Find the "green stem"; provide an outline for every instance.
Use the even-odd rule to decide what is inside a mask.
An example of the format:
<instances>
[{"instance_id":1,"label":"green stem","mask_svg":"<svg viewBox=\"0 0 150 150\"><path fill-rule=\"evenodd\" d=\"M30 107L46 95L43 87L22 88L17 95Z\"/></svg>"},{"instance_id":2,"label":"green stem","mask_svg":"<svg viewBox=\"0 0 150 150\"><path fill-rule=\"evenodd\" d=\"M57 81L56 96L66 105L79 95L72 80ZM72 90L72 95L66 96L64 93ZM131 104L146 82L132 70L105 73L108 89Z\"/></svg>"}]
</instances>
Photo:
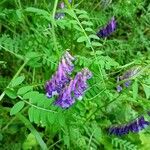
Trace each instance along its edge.
<instances>
[{"instance_id":1,"label":"green stem","mask_svg":"<svg viewBox=\"0 0 150 150\"><path fill-rule=\"evenodd\" d=\"M93 49L92 44L90 40L89 39L89 38L86 33L83 27L82 26L82 25L79 20L77 16L74 11L75 10L72 10L71 6L67 0L65 0L65 2L69 9L73 12L74 16L74 17L76 20L81 29L85 36L89 45L90 45L90 47L92 50L93 51L96 62L98 62L98 61L94 48ZM99 64L98 63L98 67L102 80L103 83L106 90L106 87L103 76L102 71L102 70Z\"/></svg>"},{"instance_id":2,"label":"green stem","mask_svg":"<svg viewBox=\"0 0 150 150\"><path fill-rule=\"evenodd\" d=\"M52 16L52 34L53 38L54 46L56 50L57 54L59 54L57 44L55 32L55 15L57 7L58 1L59 0L55 0L53 11Z\"/></svg>"},{"instance_id":3,"label":"green stem","mask_svg":"<svg viewBox=\"0 0 150 150\"><path fill-rule=\"evenodd\" d=\"M20 55L15 53L14 52L9 50L9 49L6 48L1 45L0 44L0 48L1 48L8 52L12 54L18 58L22 60L24 60L23 56Z\"/></svg>"},{"instance_id":4,"label":"green stem","mask_svg":"<svg viewBox=\"0 0 150 150\"><path fill-rule=\"evenodd\" d=\"M19 113L15 115L18 117L16 118L20 119L31 132L35 137L37 141L41 147L42 150L48 150L46 143L44 142L41 136L38 132L26 117L25 117L21 114Z\"/></svg>"},{"instance_id":5,"label":"green stem","mask_svg":"<svg viewBox=\"0 0 150 150\"><path fill-rule=\"evenodd\" d=\"M27 104L37 109L49 112L58 113L56 111L43 108L35 105L25 100L20 96L18 96L18 98L25 102Z\"/></svg>"},{"instance_id":6,"label":"green stem","mask_svg":"<svg viewBox=\"0 0 150 150\"><path fill-rule=\"evenodd\" d=\"M29 60L26 60L19 69L10 82L7 86L6 88L8 88L13 80L17 77L18 77L18 76L28 61ZM5 95L5 90L0 96L0 102L2 100Z\"/></svg>"}]
</instances>

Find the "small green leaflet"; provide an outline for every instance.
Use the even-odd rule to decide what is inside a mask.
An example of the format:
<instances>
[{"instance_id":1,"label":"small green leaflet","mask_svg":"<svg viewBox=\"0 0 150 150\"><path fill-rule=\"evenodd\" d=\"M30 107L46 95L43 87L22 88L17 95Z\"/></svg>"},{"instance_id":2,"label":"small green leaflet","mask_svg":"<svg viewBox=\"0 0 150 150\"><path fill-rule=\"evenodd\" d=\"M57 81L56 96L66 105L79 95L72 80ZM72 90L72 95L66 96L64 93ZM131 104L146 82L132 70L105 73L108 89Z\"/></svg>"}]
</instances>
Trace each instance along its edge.
<instances>
[{"instance_id":1,"label":"small green leaflet","mask_svg":"<svg viewBox=\"0 0 150 150\"><path fill-rule=\"evenodd\" d=\"M142 84L146 97L148 100L150 97L150 86L146 85L147 84Z\"/></svg>"},{"instance_id":2,"label":"small green leaflet","mask_svg":"<svg viewBox=\"0 0 150 150\"><path fill-rule=\"evenodd\" d=\"M10 111L10 115L13 115L17 113L24 107L25 103L23 101L19 101L21 102L18 102L12 107Z\"/></svg>"},{"instance_id":3,"label":"small green leaflet","mask_svg":"<svg viewBox=\"0 0 150 150\"><path fill-rule=\"evenodd\" d=\"M24 76L20 76L11 81L11 85L9 86L14 87L20 84L24 81L25 77Z\"/></svg>"},{"instance_id":4,"label":"small green leaflet","mask_svg":"<svg viewBox=\"0 0 150 150\"><path fill-rule=\"evenodd\" d=\"M77 41L78 42L82 42L87 41L87 38L84 36L82 36L78 38Z\"/></svg>"},{"instance_id":5,"label":"small green leaflet","mask_svg":"<svg viewBox=\"0 0 150 150\"><path fill-rule=\"evenodd\" d=\"M17 96L16 92L12 89L8 88L5 90L6 95L12 99L15 99Z\"/></svg>"},{"instance_id":6,"label":"small green leaflet","mask_svg":"<svg viewBox=\"0 0 150 150\"><path fill-rule=\"evenodd\" d=\"M23 95L28 92L33 90L33 87L31 86L23 86L25 87L21 87L18 91L17 94L19 95Z\"/></svg>"}]
</instances>

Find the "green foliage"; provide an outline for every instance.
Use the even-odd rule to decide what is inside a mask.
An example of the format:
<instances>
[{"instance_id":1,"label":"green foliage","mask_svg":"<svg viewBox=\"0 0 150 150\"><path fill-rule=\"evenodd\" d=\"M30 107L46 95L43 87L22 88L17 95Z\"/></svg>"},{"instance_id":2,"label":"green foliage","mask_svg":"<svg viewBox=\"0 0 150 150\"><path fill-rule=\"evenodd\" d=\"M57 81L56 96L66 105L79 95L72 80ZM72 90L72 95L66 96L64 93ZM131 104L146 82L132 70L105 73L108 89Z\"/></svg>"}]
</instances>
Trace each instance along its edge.
<instances>
[{"instance_id":1,"label":"green foliage","mask_svg":"<svg viewBox=\"0 0 150 150\"><path fill-rule=\"evenodd\" d=\"M21 101L17 103L11 108L10 113L10 115L13 115L17 113L24 107L25 103L22 101Z\"/></svg>"},{"instance_id":2,"label":"green foliage","mask_svg":"<svg viewBox=\"0 0 150 150\"><path fill-rule=\"evenodd\" d=\"M150 120L146 114L150 107L149 101L150 97L150 62L149 49L150 45L149 38L150 33L149 26L150 14L149 16L150 5L147 0L118 0L114 1L108 0L82 1L78 2L74 0L69 7L66 0L65 1L66 9L59 9L57 5L59 1L17 1L13 0L9 1L4 0L0 2L0 84L0 127L1 131L0 136L0 145L1 149L61 149L82 150L91 149L95 150L100 149L112 150L116 149L125 150L138 149L145 150L149 149L149 127L138 134L130 134L123 137L116 137L109 135L107 129L111 126L126 124L130 122L140 115L147 116L147 120ZM89 68L94 76L88 82L88 88L85 93L82 101L77 101L73 106L68 109L62 109L54 105L55 97L48 99L45 95L45 90L44 88L46 81L50 79L56 70L60 59L66 49L70 49L70 53L76 57L75 64L75 74L84 67ZM122 84L126 81L116 82L116 78L134 66L141 66L141 71L135 76L131 78L131 84L127 89L124 85L122 90L119 94L116 90L116 85ZM99 38L96 34L100 29L106 26L112 16L116 17L117 27L116 31L107 38ZM56 20L54 16L56 12L65 13L65 18Z\"/></svg>"},{"instance_id":3,"label":"green foliage","mask_svg":"<svg viewBox=\"0 0 150 150\"><path fill-rule=\"evenodd\" d=\"M114 138L113 140L112 138L112 143L114 146L116 148L120 150L137 150L137 146L126 140L123 140L118 138Z\"/></svg>"}]
</instances>

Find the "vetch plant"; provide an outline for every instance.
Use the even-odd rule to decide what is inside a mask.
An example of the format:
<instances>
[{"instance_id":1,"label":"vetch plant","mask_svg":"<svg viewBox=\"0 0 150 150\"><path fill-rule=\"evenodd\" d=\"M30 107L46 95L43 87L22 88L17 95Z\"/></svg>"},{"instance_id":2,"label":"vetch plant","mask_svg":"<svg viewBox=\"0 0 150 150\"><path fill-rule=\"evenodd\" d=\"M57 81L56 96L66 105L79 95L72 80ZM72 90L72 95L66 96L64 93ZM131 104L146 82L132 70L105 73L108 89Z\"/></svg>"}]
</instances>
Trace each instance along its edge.
<instances>
[{"instance_id":1,"label":"vetch plant","mask_svg":"<svg viewBox=\"0 0 150 150\"><path fill-rule=\"evenodd\" d=\"M116 21L114 17L112 17L110 21L107 25L107 26L99 30L97 34L98 37L103 38L107 37L111 34L116 30Z\"/></svg>"},{"instance_id":2,"label":"vetch plant","mask_svg":"<svg viewBox=\"0 0 150 150\"><path fill-rule=\"evenodd\" d=\"M118 126L114 127L110 127L108 131L110 133L108 134L113 134L119 136L121 136L129 133L130 132L136 133L142 130L148 126L149 124L150 126L150 122L145 120L144 116L142 116L138 118L134 121L125 125Z\"/></svg>"},{"instance_id":3,"label":"vetch plant","mask_svg":"<svg viewBox=\"0 0 150 150\"><path fill-rule=\"evenodd\" d=\"M131 83L131 79L129 78L131 78L138 74L141 69L141 67L139 66L135 67L134 67L128 70L122 75L117 77L117 84L119 81L128 80L124 82L124 86L128 88L129 87ZM123 88L121 85L117 85L117 87L116 87L118 92L121 92Z\"/></svg>"},{"instance_id":4,"label":"vetch plant","mask_svg":"<svg viewBox=\"0 0 150 150\"><path fill-rule=\"evenodd\" d=\"M46 83L46 94L48 98L50 98L54 95L56 95L60 93L61 89L63 89L65 85L65 84L69 82L70 78L68 75L73 71L74 67L73 63L71 62L75 60L75 58L70 55L69 52L66 51L63 57L62 58L61 62L59 64L58 69L54 75L52 76L51 80Z\"/></svg>"},{"instance_id":5,"label":"vetch plant","mask_svg":"<svg viewBox=\"0 0 150 150\"><path fill-rule=\"evenodd\" d=\"M58 69L54 75L53 75L51 80L46 83L46 94L49 99L55 95L58 95L58 97L54 104L63 108L67 108L71 106L74 102L75 104L75 99L81 100L83 95L84 95L85 90L88 88L86 81L92 77L92 73L86 68L82 69L82 71L77 73L77 74L74 79L70 78L70 76L69 76L72 72L74 68L74 66L72 62L73 61L76 59L70 55L69 52L66 51L60 63L59 64Z\"/></svg>"},{"instance_id":6,"label":"vetch plant","mask_svg":"<svg viewBox=\"0 0 150 150\"><path fill-rule=\"evenodd\" d=\"M117 1L107 0L95 1L91 0L85 1L58 0L52 1L17 1L13 0L9 1L3 0L0 4L1 9L0 16L0 30L1 34L0 41L0 122L0 145L1 149L40 149L44 150L53 149L62 149L66 150L87 149L97 150L102 149L111 150L115 149L126 150L150 150L149 142L150 138L149 130L150 112L147 116L145 111L150 110L150 76L149 37L149 9L146 1L139 0L127 1ZM95 32L98 25L102 25L105 22L104 26L100 26L97 33ZM130 68L130 66L141 66L141 69L137 67ZM65 51L69 47L72 51ZM110 21L106 21L110 15ZM118 84L118 91L115 89ZM58 62L58 58L63 54ZM47 28L50 23L50 29ZM111 35L115 35L113 39ZM120 72L124 69L124 73Z\"/></svg>"}]
</instances>

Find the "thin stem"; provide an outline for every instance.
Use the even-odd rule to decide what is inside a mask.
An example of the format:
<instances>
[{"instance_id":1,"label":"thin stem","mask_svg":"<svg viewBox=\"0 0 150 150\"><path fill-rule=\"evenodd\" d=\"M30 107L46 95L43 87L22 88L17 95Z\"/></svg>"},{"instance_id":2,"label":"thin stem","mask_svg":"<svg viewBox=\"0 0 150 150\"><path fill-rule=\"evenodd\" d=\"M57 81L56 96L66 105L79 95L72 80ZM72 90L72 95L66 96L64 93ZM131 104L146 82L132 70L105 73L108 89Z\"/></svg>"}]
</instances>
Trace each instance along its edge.
<instances>
[{"instance_id":1,"label":"thin stem","mask_svg":"<svg viewBox=\"0 0 150 150\"><path fill-rule=\"evenodd\" d=\"M0 44L0 48L1 48L8 52L12 54L18 58L22 60L24 60L23 56L20 55L15 53L14 52L9 50L9 49L6 48L1 45Z\"/></svg>"},{"instance_id":2,"label":"thin stem","mask_svg":"<svg viewBox=\"0 0 150 150\"><path fill-rule=\"evenodd\" d=\"M89 141L88 145L88 149L90 149L90 147L92 140L95 130L94 130L91 135Z\"/></svg>"},{"instance_id":3,"label":"thin stem","mask_svg":"<svg viewBox=\"0 0 150 150\"><path fill-rule=\"evenodd\" d=\"M50 149L56 145L58 143L62 141L62 139L59 140L54 143L55 144L50 145L48 149Z\"/></svg>"},{"instance_id":4,"label":"thin stem","mask_svg":"<svg viewBox=\"0 0 150 150\"><path fill-rule=\"evenodd\" d=\"M84 34L86 38L88 43L90 46L90 47L92 50L94 54L95 60L98 62L98 61L94 48L93 49L92 44L90 40L89 39L89 38L86 33L83 27L82 26L82 25L79 20L73 9L71 7L71 6L67 0L65 0L65 2L70 10L72 10L73 13L74 13L74 17L76 20L78 24L82 30L82 31ZM99 64L98 65L98 67L102 80L105 87L106 90L106 87L103 76L101 68Z\"/></svg>"},{"instance_id":5,"label":"thin stem","mask_svg":"<svg viewBox=\"0 0 150 150\"><path fill-rule=\"evenodd\" d=\"M30 122L27 118L22 115L23 114L18 113L17 115L16 113L16 117L22 121L25 125L31 132L35 137L37 141L41 147L42 150L48 150L46 143L44 142L40 134L39 133Z\"/></svg>"},{"instance_id":6,"label":"thin stem","mask_svg":"<svg viewBox=\"0 0 150 150\"><path fill-rule=\"evenodd\" d=\"M52 34L53 38L54 46L56 50L57 54L59 54L58 51L57 43L56 39L55 30L55 15L57 7L58 1L59 0L55 0L53 11L52 16Z\"/></svg>"},{"instance_id":7,"label":"thin stem","mask_svg":"<svg viewBox=\"0 0 150 150\"><path fill-rule=\"evenodd\" d=\"M22 100L27 104L37 109L49 112L58 113L55 111L51 110L40 107L33 104L25 100L20 96L17 97L20 98Z\"/></svg>"},{"instance_id":8,"label":"thin stem","mask_svg":"<svg viewBox=\"0 0 150 150\"><path fill-rule=\"evenodd\" d=\"M10 82L7 86L6 88L8 88L13 80L18 76L28 61L29 60L26 60L19 69ZM5 95L5 90L0 96L0 102L2 100Z\"/></svg>"}]
</instances>

